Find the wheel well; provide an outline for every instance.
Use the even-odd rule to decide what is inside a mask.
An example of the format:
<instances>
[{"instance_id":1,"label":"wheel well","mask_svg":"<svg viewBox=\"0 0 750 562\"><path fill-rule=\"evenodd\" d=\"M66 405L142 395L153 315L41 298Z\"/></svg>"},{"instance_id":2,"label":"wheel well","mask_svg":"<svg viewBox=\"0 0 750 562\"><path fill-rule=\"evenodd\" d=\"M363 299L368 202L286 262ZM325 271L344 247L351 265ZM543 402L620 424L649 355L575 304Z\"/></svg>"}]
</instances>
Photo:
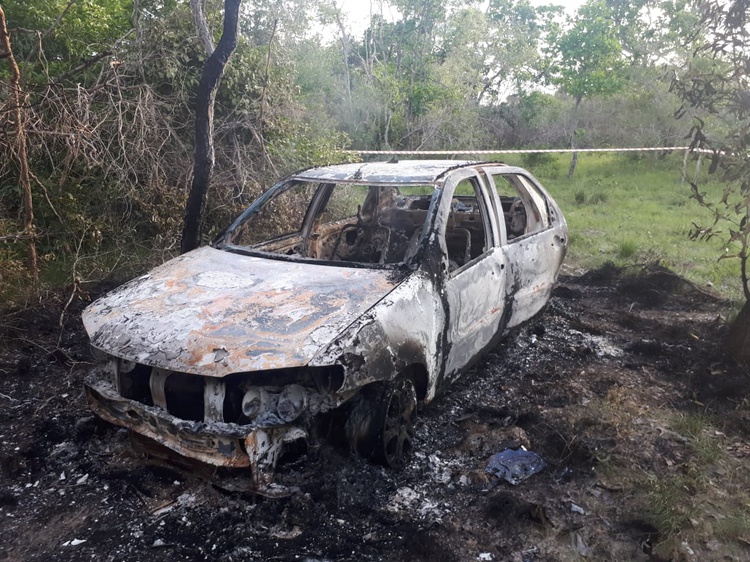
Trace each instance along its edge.
<instances>
[{"instance_id":1,"label":"wheel well","mask_svg":"<svg viewBox=\"0 0 750 562\"><path fill-rule=\"evenodd\" d=\"M429 377L426 367L422 364L415 363L410 365L400 373L411 379L414 385L416 392L418 401L423 401L427 394Z\"/></svg>"}]
</instances>

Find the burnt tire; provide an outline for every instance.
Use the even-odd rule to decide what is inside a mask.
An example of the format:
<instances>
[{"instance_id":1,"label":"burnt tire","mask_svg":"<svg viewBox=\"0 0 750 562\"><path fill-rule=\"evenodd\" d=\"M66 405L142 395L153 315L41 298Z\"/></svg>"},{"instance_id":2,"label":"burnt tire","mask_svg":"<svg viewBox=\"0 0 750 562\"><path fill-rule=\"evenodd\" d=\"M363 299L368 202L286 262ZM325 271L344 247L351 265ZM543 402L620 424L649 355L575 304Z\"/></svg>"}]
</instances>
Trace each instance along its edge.
<instances>
[{"instance_id":1,"label":"burnt tire","mask_svg":"<svg viewBox=\"0 0 750 562\"><path fill-rule=\"evenodd\" d=\"M369 460L394 468L402 468L412 451L417 407L417 394L412 380L406 377L400 377L386 383L376 383L364 388L347 421L347 433L352 449Z\"/></svg>"}]
</instances>

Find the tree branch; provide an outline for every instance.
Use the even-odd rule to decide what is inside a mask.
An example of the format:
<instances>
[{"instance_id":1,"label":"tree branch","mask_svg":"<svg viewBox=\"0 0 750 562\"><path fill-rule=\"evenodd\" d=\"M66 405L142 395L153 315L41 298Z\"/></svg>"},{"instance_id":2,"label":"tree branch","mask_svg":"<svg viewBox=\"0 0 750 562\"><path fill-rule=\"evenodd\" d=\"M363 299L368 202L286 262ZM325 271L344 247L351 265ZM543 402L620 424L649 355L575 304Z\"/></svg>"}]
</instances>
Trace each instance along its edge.
<instances>
[{"instance_id":1,"label":"tree branch","mask_svg":"<svg viewBox=\"0 0 750 562\"><path fill-rule=\"evenodd\" d=\"M67 71L55 79L52 83L59 83L70 76L82 71L91 66L102 59L114 54L112 50L108 50L100 53L90 58L85 60L79 65L74 68Z\"/></svg>"},{"instance_id":2,"label":"tree branch","mask_svg":"<svg viewBox=\"0 0 750 562\"><path fill-rule=\"evenodd\" d=\"M261 146L262 166L265 170L266 163L269 159L267 153L264 138L264 120L265 108L267 104L267 92L270 74L271 52L272 43L276 32L278 19L274 19L272 31L269 41L265 70L264 83L261 98L259 122L259 135Z\"/></svg>"},{"instance_id":3,"label":"tree branch","mask_svg":"<svg viewBox=\"0 0 750 562\"><path fill-rule=\"evenodd\" d=\"M202 0L190 0L190 4L197 32L206 52L207 56L211 56L215 49L202 6Z\"/></svg>"},{"instance_id":4,"label":"tree branch","mask_svg":"<svg viewBox=\"0 0 750 562\"><path fill-rule=\"evenodd\" d=\"M30 237L27 248L27 268L32 278L33 288L36 289L38 282L38 265L36 247L34 240L35 226L32 194L27 152L27 139L24 124L24 116L22 98L24 97L21 86L21 77L20 70L13 54L5 16L2 6L0 6L0 46L7 55L11 73L10 84L15 111L16 139L18 147L19 181L23 195L24 221L24 233Z\"/></svg>"}]
</instances>

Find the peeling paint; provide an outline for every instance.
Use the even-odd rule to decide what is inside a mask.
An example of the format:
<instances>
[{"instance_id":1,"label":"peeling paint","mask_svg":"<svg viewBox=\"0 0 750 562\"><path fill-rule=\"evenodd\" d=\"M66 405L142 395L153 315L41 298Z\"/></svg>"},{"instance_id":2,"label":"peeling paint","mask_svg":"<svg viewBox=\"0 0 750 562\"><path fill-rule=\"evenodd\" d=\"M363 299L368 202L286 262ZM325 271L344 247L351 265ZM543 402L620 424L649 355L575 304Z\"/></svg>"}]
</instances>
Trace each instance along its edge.
<instances>
[{"instance_id":1,"label":"peeling paint","mask_svg":"<svg viewBox=\"0 0 750 562\"><path fill-rule=\"evenodd\" d=\"M166 263L138 282L128 284L92 304L84 313L84 323L94 346L111 354L140 363L172 370L209 376L224 376L229 373L302 365L306 364L315 352L396 286L387 271L339 268L309 264L295 264L239 255L206 247ZM253 285L236 284L236 277L253 278ZM232 350L216 362L216 349ZM230 271L228 286L220 286L219 280ZM197 284L207 278L212 280L210 286Z\"/></svg>"}]
</instances>

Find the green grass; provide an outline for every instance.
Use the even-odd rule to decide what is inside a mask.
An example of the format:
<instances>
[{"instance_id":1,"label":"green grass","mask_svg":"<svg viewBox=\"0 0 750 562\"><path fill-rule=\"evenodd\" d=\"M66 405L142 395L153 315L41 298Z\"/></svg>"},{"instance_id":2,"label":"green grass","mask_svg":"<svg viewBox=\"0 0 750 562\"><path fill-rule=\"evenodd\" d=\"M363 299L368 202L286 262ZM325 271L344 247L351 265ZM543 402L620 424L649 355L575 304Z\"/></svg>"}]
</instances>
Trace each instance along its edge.
<instances>
[{"instance_id":1,"label":"green grass","mask_svg":"<svg viewBox=\"0 0 750 562\"><path fill-rule=\"evenodd\" d=\"M695 492L695 484L689 475L676 474L657 478L652 476L645 481L643 490L647 499L643 515L650 521L663 537L670 537L678 533L684 528L689 526L690 519L694 516L696 509L691 501L691 497Z\"/></svg>"},{"instance_id":2,"label":"green grass","mask_svg":"<svg viewBox=\"0 0 750 562\"><path fill-rule=\"evenodd\" d=\"M750 535L750 517L746 511L750 503L748 474L744 463L728 454L725 449L726 437L722 432L716 430L717 420L708 415L682 412L674 415L666 420L670 429L685 438L691 453L686 459L680 470L659 479L651 477L646 486L647 501L646 515L660 531L665 536L683 532L690 532L705 539L714 536L720 540L746 544Z\"/></svg>"},{"instance_id":3,"label":"green grass","mask_svg":"<svg viewBox=\"0 0 750 562\"><path fill-rule=\"evenodd\" d=\"M738 259L717 260L726 249L718 237L708 242L692 241L687 237L693 223L710 223L709 213L690 198L690 185L682 182L682 154L674 154L662 160L654 156L640 158L607 153L585 154L581 154L573 178L566 177L571 156L563 154L529 169L545 186L562 208L570 229L570 249L566 263L573 268L596 268L609 261L624 266L656 261L704 287L709 286L729 299L741 298ZM720 197L724 187L714 178L707 178L704 164L699 179L700 190ZM502 155L502 159L511 164L521 165L521 159L512 155ZM695 163L688 163L688 173L692 179Z\"/></svg>"},{"instance_id":4,"label":"green grass","mask_svg":"<svg viewBox=\"0 0 750 562\"><path fill-rule=\"evenodd\" d=\"M619 242L618 253L618 257L625 259L630 258L636 254L637 244L634 240L628 239Z\"/></svg>"}]
</instances>

